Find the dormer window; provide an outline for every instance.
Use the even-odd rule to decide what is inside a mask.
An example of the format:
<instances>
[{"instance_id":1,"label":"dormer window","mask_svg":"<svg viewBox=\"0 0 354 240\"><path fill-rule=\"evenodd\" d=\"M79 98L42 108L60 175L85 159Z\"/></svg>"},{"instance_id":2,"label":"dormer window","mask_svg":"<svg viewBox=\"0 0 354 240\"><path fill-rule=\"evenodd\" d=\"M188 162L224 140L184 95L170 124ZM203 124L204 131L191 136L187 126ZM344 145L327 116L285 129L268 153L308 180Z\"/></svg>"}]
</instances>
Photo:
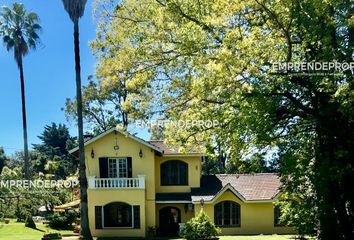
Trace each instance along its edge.
<instances>
[{"instance_id":1,"label":"dormer window","mask_svg":"<svg viewBox=\"0 0 354 240\"><path fill-rule=\"evenodd\" d=\"M188 185L188 164L182 161L178 160L169 160L171 161L164 162L160 167L161 184L162 186L181 185Z\"/></svg>"}]
</instances>

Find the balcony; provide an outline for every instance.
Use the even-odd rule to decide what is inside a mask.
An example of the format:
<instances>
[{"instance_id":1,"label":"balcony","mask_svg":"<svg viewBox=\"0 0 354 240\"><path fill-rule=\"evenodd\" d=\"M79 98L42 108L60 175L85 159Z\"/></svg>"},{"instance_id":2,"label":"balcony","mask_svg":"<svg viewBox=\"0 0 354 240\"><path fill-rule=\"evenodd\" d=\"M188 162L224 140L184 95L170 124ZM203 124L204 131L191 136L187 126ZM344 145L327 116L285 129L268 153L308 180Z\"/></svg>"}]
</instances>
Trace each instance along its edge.
<instances>
[{"instance_id":1,"label":"balcony","mask_svg":"<svg viewBox=\"0 0 354 240\"><path fill-rule=\"evenodd\" d=\"M143 175L138 175L138 177L136 178L97 178L93 176L89 176L88 179L88 188L91 189L145 189L145 176Z\"/></svg>"}]
</instances>

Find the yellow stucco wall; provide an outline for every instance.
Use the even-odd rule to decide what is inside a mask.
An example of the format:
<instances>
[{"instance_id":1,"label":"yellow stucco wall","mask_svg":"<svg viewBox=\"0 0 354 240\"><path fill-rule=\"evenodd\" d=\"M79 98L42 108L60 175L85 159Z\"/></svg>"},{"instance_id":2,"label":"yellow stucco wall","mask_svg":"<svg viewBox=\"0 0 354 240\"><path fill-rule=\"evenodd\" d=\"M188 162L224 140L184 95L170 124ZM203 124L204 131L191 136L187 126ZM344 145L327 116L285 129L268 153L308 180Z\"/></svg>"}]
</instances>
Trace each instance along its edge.
<instances>
[{"instance_id":1,"label":"yellow stucco wall","mask_svg":"<svg viewBox=\"0 0 354 240\"><path fill-rule=\"evenodd\" d=\"M156 226L155 207L155 155L154 150L134 140L119 133L111 133L84 147L85 148L86 170L88 176L94 176L99 177L99 157L132 157L132 173L133 177L137 177L139 175L145 175L145 190L137 189L115 189L117 190L108 189L94 190L92 189L88 191L90 228L95 236L145 236L146 226ZM125 202L131 205L140 205L141 217L141 229L121 229L117 230L111 229L96 230L94 223L94 206L102 206L113 201L120 201ZM141 148L144 157L140 158L139 154ZM113 149L116 144L120 147L118 150ZM94 158L91 157L91 151L94 150Z\"/></svg>"},{"instance_id":2,"label":"yellow stucco wall","mask_svg":"<svg viewBox=\"0 0 354 240\"><path fill-rule=\"evenodd\" d=\"M102 190L90 189L89 188L88 193L89 220L91 232L93 236L106 237L120 236L124 236L131 237L129 236L143 237L145 236L146 222L146 214L145 194L144 190L130 189L118 190L110 190L106 189ZM95 206L103 206L116 201L127 203L131 205L140 205L140 213L141 225L140 229L124 228L113 228L95 229Z\"/></svg>"},{"instance_id":3,"label":"yellow stucco wall","mask_svg":"<svg viewBox=\"0 0 354 240\"><path fill-rule=\"evenodd\" d=\"M197 156L183 156L179 157L163 156L156 156L154 150L134 140L119 133L111 133L84 147L85 148L86 166L87 176L95 176L99 177L99 157L132 157L132 167L133 177L140 175L145 175L145 189L88 189L88 196L90 227L94 236L108 237L112 236L139 237L144 237L146 233L146 228L159 225L159 210L164 207L170 206L177 207L181 212L181 222L184 223L200 211L201 206L198 204L194 206L194 211L185 211L185 204L155 204L155 193L172 192L190 192L191 187L200 187L201 167L201 157ZM238 202L241 207L241 226L236 228L222 228L222 235L253 234L279 234L294 233L293 229L289 227L274 227L274 220L273 203L246 203L237 198L232 192L226 192L214 202L210 204L206 203L203 208L212 220L214 219L214 205L222 201L228 200ZM123 202L133 205L139 205L140 209L141 229L104 229L96 230L95 225L94 206L102 206L115 201ZM188 163L188 186L161 186L160 181L160 165L169 160L180 160ZM139 154L141 148L144 157L140 158ZM113 149L116 144L120 147L118 150ZM91 157L91 150L94 150L94 158Z\"/></svg>"},{"instance_id":4,"label":"yellow stucco wall","mask_svg":"<svg viewBox=\"0 0 354 240\"><path fill-rule=\"evenodd\" d=\"M288 234L295 233L294 229L290 227L274 227L274 210L273 203L269 202L263 203L246 203L241 200L237 197L230 191L227 191L222 195L214 202L209 204L205 202L203 209L213 222L214 218L214 206L218 203L227 200L237 202L240 206L240 216L241 218L240 227L228 227L222 228L222 235L254 234ZM201 205L197 204L195 207L195 214L199 213L201 209Z\"/></svg>"},{"instance_id":5,"label":"yellow stucco wall","mask_svg":"<svg viewBox=\"0 0 354 240\"><path fill-rule=\"evenodd\" d=\"M156 192L160 193L167 192L190 192L192 186L193 187L200 187L201 169L201 156L183 157L184 156L178 157L160 157L156 156L155 165L155 174ZM187 163L188 165L188 186L161 186L160 171L160 165L165 162L171 160L180 160Z\"/></svg>"},{"instance_id":6,"label":"yellow stucco wall","mask_svg":"<svg viewBox=\"0 0 354 240\"><path fill-rule=\"evenodd\" d=\"M150 148L134 140L119 133L111 133L84 147L85 151L86 167L87 176L95 176L99 177L99 157L132 157L132 167L133 177L137 177L137 175L145 175L146 197L147 200L155 200L155 169L154 164L155 156L154 151ZM144 157L140 158L139 154L141 148ZM95 157L93 159L91 156L91 152L93 148ZM114 150L115 143L119 146L119 150Z\"/></svg>"}]
</instances>

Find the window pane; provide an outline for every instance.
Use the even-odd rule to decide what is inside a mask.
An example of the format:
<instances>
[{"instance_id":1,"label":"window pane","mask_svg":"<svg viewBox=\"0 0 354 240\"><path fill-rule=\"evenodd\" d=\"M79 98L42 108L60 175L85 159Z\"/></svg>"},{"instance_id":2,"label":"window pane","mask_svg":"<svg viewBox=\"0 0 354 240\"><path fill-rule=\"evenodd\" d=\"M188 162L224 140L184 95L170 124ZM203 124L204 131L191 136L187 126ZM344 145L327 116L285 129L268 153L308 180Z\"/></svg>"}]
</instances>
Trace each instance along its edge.
<instances>
[{"instance_id":1,"label":"window pane","mask_svg":"<svg viewBox=\"0 0 354 240\"><path fill-rule=\"evenodd\" d=\"M126 158L122 158L118 159L112 158L113 159L109 159L108 166L109 167L108 172L109 178L124 178L128 177L128 171L127 160Z\"/></svg>"},{"instance_id":2,"label":"window pane","mask_svg":"<svg viewBox=\"0 0 354 240\"><path fill-rule=\"evenodd\" d=\"M132 227L132 206L129 205L124 203L112 203L105 206L104 207L104 227Z\"/></svg>"},{"instance_id":3,"label":"window pane","mask_svg":"<svg viewBox=\"0 0 354 240\"><path fill-rule=\"evenodd\" d=\"M230 217L231 219L230 212L230 202L223 202L224 206L223 214L224 216L223 215L224 219L224 225L229 226L227 225L231 225L230 222Z\"/></svg>"},{"instance_id":4,"label":"window pane","mask_svg":"<svg viewBox=\"0 0 354 240\"><path fill-rule=\"evenodd\" d=\"M188 185L188 164L181 161L175 160L171 160L161 164L160 171L161 171L160 176L161 174L161 185Z\"/></svg>"},{"instance_id":5,"label":"window pane","mask_svg":"<svg viewBox=\"0 0 354 240\"><path fill-rule=\"evenodd\" d=\"M124 178L128 177L127 170L128 166L127 168L127 159L120 159L118 160L119 162L119 178Z\"/></svg>"},{"instance_id":6,"label":"window pane","mask_svg":"<svg viewBox=\"0 0 354 240\"><path fill-rule=\"evenodd\" d=\"M117 163L116 159L109 159L108 174L109 178L117 178Z\"/></svg>"},{"instance_id":7,"label":"window pane","mask_svg":"<svg viewBox=\"0 0 354 240\"><path fill-rule=\"evenodd\" d=\"M214 220L216 225L221 226L226 226L224 227L231 226L239 226L240 224L240 207L237 203L229 201L223 201L225 202L218 203L214 208Z\"/></svg>"},{"instance_id":8,"label":"window pane","mask_svg":"<svg viewBox=\"0 0 354 240\"><path fill-rule=\"evenodd\" d=\"M214 220L215 224L221 226L222 224L222 206L221 204L217 204L216 206L215 204L214 211Z\"/></svg>"}]
</instances>

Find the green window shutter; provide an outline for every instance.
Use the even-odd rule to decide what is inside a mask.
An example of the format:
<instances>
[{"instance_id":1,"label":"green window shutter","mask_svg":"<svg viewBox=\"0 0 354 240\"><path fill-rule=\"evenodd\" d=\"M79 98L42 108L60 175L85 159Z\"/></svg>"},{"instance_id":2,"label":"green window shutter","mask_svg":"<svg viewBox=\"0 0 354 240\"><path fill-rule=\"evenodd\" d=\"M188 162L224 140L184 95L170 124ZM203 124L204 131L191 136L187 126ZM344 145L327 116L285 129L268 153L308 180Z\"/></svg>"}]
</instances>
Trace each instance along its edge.
<instances>
[{"instance_id":1,"label":"green window shutter","mask_svg":"<svg viewBox=\"0 0 354 240\"><path fill-rule=\"evenodd\" d=\"M127 161L128 173L128 178L132 178L133 174L132 173L132 158L131 157L127 157Z\"/></svg>"},{"instance_id":2,"label":"green window shutter","mask_svg":"<svg viewBox=\"0 0 354 240\"><path fill-rule=\"evenodd\" d=\"M137 229L141 228L140 227L140 206L133 206L134 221L134 225L133 227Z\"/></svg>"},{"instance_id":3,"label":"green window shutter","mask_svg":"<svg viewBox=\"0 0 354 240\"><path fill-rule=\"evenodd\" d=\"M103 227L102 211L102 206L95 206L95 228L98 229L102 229Z\"/></svg>"},{"instance_id":4,"label":"green window shutter","mask_svg":"<svg viewBox=\"0 0 354 240\"><path fill-rule=\"evenodd\" d=\"M99 166L100 174L100 178L108 178L108 158L102 157L103 158L99 158Z\"/></svg>"}]
</instances>

